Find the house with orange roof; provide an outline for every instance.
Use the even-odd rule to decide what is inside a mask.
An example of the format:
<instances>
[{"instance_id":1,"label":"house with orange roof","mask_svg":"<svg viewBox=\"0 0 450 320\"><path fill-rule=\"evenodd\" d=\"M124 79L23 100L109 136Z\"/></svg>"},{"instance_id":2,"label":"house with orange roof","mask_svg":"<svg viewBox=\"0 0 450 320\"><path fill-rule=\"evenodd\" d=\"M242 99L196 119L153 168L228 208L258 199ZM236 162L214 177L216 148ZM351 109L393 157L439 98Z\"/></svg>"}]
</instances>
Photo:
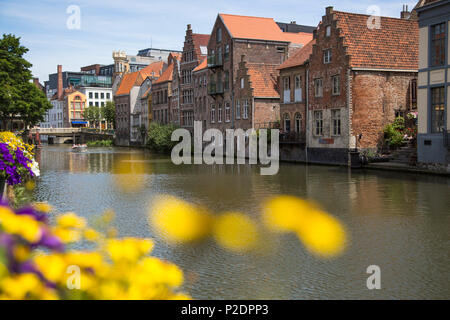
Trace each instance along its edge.
<instances>
[{"instance_id":1,"label":"house with orange roof","mask_svg":"<svg viewBox=\"0 0 450 320\"><path fill-rule=\"evenodd\" d=\"M308 63L315 40L312 40L302 48L296 50L288 59L277 68L280 72L280 128L282 133L280 143L291 143L295 142L302 143L306 143L306 113L307 77Z\"/></svg>"},{"instance_id":2,"label":"house with orange roof","mask_svg":"<svg viewBox=\"0 0 450 320\"><path fill-rule=\"evenodd\" d=\"M172 92L173 92L172 84L174 69L177 63L177 57L169 57L168 66L159 79L154 82L152 88L152 102L151 106L152 120L160 124L167 125L173 121L170 107L171 105Z\"/></svg>"},{"instance_id":3,"label":"house with orange roof","mask_svg":"<svg viewBox=\"0 0 450 320\"><path fill-rule=\"evenodd\" d=\"M142 142L142 138L140 134L142 108L141 107L141 99L151 84L159 78L167 67L167 64L162 61L158 61L151 64L139 71L131 73L125 73L122 77L114 96L114 100L116 107L116 145L127 146L131 144L138 144Z\"/></svg>"},{"instance_id":4,"label":"house with orange roof","mask_svg":"<svg viewBox=\"0 0 450 320\"><path fill-rule=\"evenodd\" d=\"M196 110L201 102L195 96L194 90L196 85L193 78L193 70L207 57L207 47L210 36L207 34L201 34L193 33L193 31L190 24L187 26L184 43L182 57L180 64L180 83L179 87L180 103L180 108L178 113L179 117L178 121L181 127L193 129L195 108Z\"/></svg>"},{"instance_id":5,"label":"house with orange roof","mask_svg":"<svg viewBox=\"0 0 450 320\"><path fill-rule=\"evenodd\" d=\"M314 40L296 52L280 66L281 102L282 132L287 136L296 137L288 144L281 144L280 153L281 160L287 160L346 165L353 165L359 162L358 151L369 150L381 153L385 147L384 135L383 131L386 125L393 122L397 116L405 116L416 109L418 62L418 25L413 13L402 11L401 18L379 17L379 25L368 15L336 11L331 7L327 7L325 14L314 34Z\"/></svg>"},{"instance_id":6,"label":"house with orange roof","mask_svg":"<svg viewBox=\"0 0 450 320\"><path fill-rule=\"evenodd\" d=\"M246 98L242 101L237 99L238 91L242 90L241 83L247 84L251 82L254 84L260 80L249 80L252 76L257 79L260 74L268 75L270 81L277 77L276 67L285 61L294 48L300 48L312 40L313 35L309 32L283 32L278 24L271 18L255 17L225 14L220 13L215 22L208 45L208 92L210 99L208 108L209 118L209 126L223 130L230 128L238 128L237 124L249 123L242 118L242 103L248 103L245 108L248 112L248 119L254 125L270 124L279 121L279 114L275 114L273 110L278 110L278 106L274 108L280 102L276 102L272 99L279 97L278 93L270 97L273 101L267 103L267 112L255 112L256 108L253 97ZM252 74L244 74L241 68L242 56L245 56L246 69L254 70ZM253 88L254 93L258 92L258 89ZM276 84L268 84L271 88ZM265 114L261 118L257 115ZM239 113L240 119L236 118ZM267 65L266 69L263 65Z\"/></svg>"}]
</instances>

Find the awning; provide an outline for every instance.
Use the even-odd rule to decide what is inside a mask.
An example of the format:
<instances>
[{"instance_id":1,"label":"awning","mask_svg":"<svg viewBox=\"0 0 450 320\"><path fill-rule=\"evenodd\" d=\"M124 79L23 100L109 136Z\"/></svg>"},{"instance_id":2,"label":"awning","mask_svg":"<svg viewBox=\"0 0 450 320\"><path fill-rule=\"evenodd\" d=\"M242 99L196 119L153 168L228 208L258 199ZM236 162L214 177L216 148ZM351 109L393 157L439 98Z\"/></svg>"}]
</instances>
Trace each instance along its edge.
<instances>
[{"instance_id":1,"label":"awning","mask_svg":"<svg viewBox=\"0 0 450 320\"><path fill-rule=\"evenodd\" d=\"M86 124L89 122L85 121L72 121L72 124Z\"/></svg>"}]
</instances>

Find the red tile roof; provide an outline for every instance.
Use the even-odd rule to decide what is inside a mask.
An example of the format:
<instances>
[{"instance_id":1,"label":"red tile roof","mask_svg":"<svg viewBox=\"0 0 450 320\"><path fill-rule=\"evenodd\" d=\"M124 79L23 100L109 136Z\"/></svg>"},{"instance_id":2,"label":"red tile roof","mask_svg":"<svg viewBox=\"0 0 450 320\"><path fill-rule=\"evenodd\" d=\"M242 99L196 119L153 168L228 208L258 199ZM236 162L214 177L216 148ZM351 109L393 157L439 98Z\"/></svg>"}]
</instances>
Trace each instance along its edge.
<instances>
[{"instance_id":1,"label":"red tile roof","mask_svg":"<svg viewBox=\"0 0 450 320\"><path fill-rule=\"evenodd\" d=\"M311 41L301 48L297 49L284 63L280 65L277 69L285 69L302 65L307 61L312 53L312 50L313 46L316 42L315 40L311 40Z\"/></svg>"},{"instance_id":2,"label":"red tile roof","mask_svg":"<svg viewBox=\"0 0 450 320\"><path fill-rule=\"evenodd\" d=\"M122 80L118 89L116 93L116 95L125 95L130 94L131 89L135 86L139 75L140 71L124 74Z\"/></svg>"},{"instance_id":3,"label":"red tile roof","mask_svg":"<svg viewBox=\"0 0 450 320\"><path fill-rule=\"evenodd\" d=\"M174 63L171 63L159 78L158 80L153 83L155 84L162 83L170 81L174 80L173 79L173 75Z\"/></svg>"},{"instance_id":4,"label":"red tile roof","mask_svg":"<svg viewBox=\"0 0 450 320\"><path fill-rule=\"evenodd\" d=\"M207 68L207 58L205 58L194 70L193 68L193 72L195 72L203 70Z\"/></svg>"},{"instance_id":5,"label":"red tile roof","mask_svg":"<svg viewBox=\"0 0 450 320\"><path fill-rule=\"evenodd\" d=\"M271 41L291 42L297 44L305 44L312 39L312 34L298 33L284 33L276 23L273 18L268 18L244 16L225 14L219 14L220 17L233 38L262 40Z\"/></svg>"},{"instance_id":6,"label":"red tile roof","mask_svg":"<svg viewBox=\"0 0 450 320\"><path fill-rule=\"evenodd\" d=\"M277 65L247 63L246 66L248 69L248 74L250 77L251 86L253 89L253 96L255 97L270 98L279 97L279 93L278 91L277 84L278 70L276 69Z\"/></svg>"},{"instance_id":7,"label":"red tile roof","mask_svg":"<svg viewBox=\"0 0 450 320\"><path fill-rule=\"evenodd\" d=\"M146 99L148 96L151 90L151 87L147 89L141 97L141 99Z\"/></svg>"},{"instance_id":8,"label":"red tile roof","mask_svg":"<svg viewBox=\"0 0 450 320\"><path fill-rule=\"evenodd\" d=\"M340 36L343 37L344 46L347 46L347 53L351 56L350 61L350 67L359 67L381 69L418 70L418 22L414 20L409 20L386 17L381 17L381 29L370 29L367 27L368 15L350 13L334 11L334 17L337 21L337 26L340 30Z\"/></svg>"},{"instance_id":9,"label":"red tile roof","mask_svg":"<svg viewBox=\"0 0 450 320\"><path fill-rule=\"evenodd\" d=\"M164 62L163 61L159 61L157 62L151 63L151 64L139 71L144 80L149 76L153 76L159 78L161 75L163 71L164 66Z\"/></svg>"}]
</instances>

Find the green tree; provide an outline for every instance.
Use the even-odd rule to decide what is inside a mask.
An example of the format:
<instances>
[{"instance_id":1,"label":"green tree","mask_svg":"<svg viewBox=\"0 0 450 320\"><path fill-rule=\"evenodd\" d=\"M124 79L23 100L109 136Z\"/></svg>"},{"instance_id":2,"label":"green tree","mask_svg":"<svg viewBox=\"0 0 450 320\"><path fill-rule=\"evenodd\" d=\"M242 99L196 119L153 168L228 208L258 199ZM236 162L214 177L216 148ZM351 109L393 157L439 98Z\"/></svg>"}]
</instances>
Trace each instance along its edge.
<instances>
[{"instance_id":1,"label":"green tree","mask_svg":"<svg viewBox=\"0 0 450 320\"><path fill-rule=\"evenodd\" d=\"M102 109L102 118L106 120L110 125L111 123L114 129L115 123L115 118L116 114L115 109L115 103L112 101L107 101L105 106Z\"/></svg>"},{"instance_id":2,"label":"green tree","mask_svg":"<svg viewBox=\"0 0 450 320\"><path fill-rule=\"evenodd\" d=\"M152 122L149 127L148 134L147 146L152 150L157 152L166 153L170 153L172 149L178 142L171 141L172 132L178 128L177 126L171 124L167 125L162 125L155 122Z\"/></svg>"},{"instance_id":3,"label":"green tree","mask_svg":"<svg viewBox=\"0 0 450 320\"><path fill-rule=\"evenodd\" d=\"M94 127L97 127L97 123L101 120L101 112L99 107L94 106L90 106L90 107L85 108L83 112L84 119L89 121L89 122L94 124Z\"/></svg>"},{"instance_id":4,"label":"green tree","mask_svg":"<svg viewBox=\"0 0 450 320\"><path fill-rule=\"evenodd\" d=\"M0 117L2 129L7 129L8 123L14 119L18 119L23 121L26 129L29 126L33 126L43 120L45 113L53 107L48 101L44 93L37 88L32 82L32 74L30 69L32 64L22 57L29 50L25 47L20 45L20 39L10 34L3 34L3 38L0 41Z\"/></svg>"}]
</instances>

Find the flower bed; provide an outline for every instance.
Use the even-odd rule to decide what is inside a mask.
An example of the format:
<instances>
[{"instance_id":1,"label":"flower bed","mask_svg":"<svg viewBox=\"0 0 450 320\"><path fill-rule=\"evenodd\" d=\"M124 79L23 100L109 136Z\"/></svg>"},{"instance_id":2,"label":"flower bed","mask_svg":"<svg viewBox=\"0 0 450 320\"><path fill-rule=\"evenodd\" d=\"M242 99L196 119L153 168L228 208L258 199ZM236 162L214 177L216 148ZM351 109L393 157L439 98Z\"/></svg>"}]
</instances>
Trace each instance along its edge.
<instances>
[{"instance_id":1,"label":"flower bed","mask_svg":"<svg viewBox=\"0 0 450 320\"><path fill-rule=\"evenodd\" d=\"M17 136L10 132L0 132L0 179L5 180L11 186L19 184L32 178L40 175L38 163L34 160L33 146L26 144Z\"/></svg>"}]
</instances>

